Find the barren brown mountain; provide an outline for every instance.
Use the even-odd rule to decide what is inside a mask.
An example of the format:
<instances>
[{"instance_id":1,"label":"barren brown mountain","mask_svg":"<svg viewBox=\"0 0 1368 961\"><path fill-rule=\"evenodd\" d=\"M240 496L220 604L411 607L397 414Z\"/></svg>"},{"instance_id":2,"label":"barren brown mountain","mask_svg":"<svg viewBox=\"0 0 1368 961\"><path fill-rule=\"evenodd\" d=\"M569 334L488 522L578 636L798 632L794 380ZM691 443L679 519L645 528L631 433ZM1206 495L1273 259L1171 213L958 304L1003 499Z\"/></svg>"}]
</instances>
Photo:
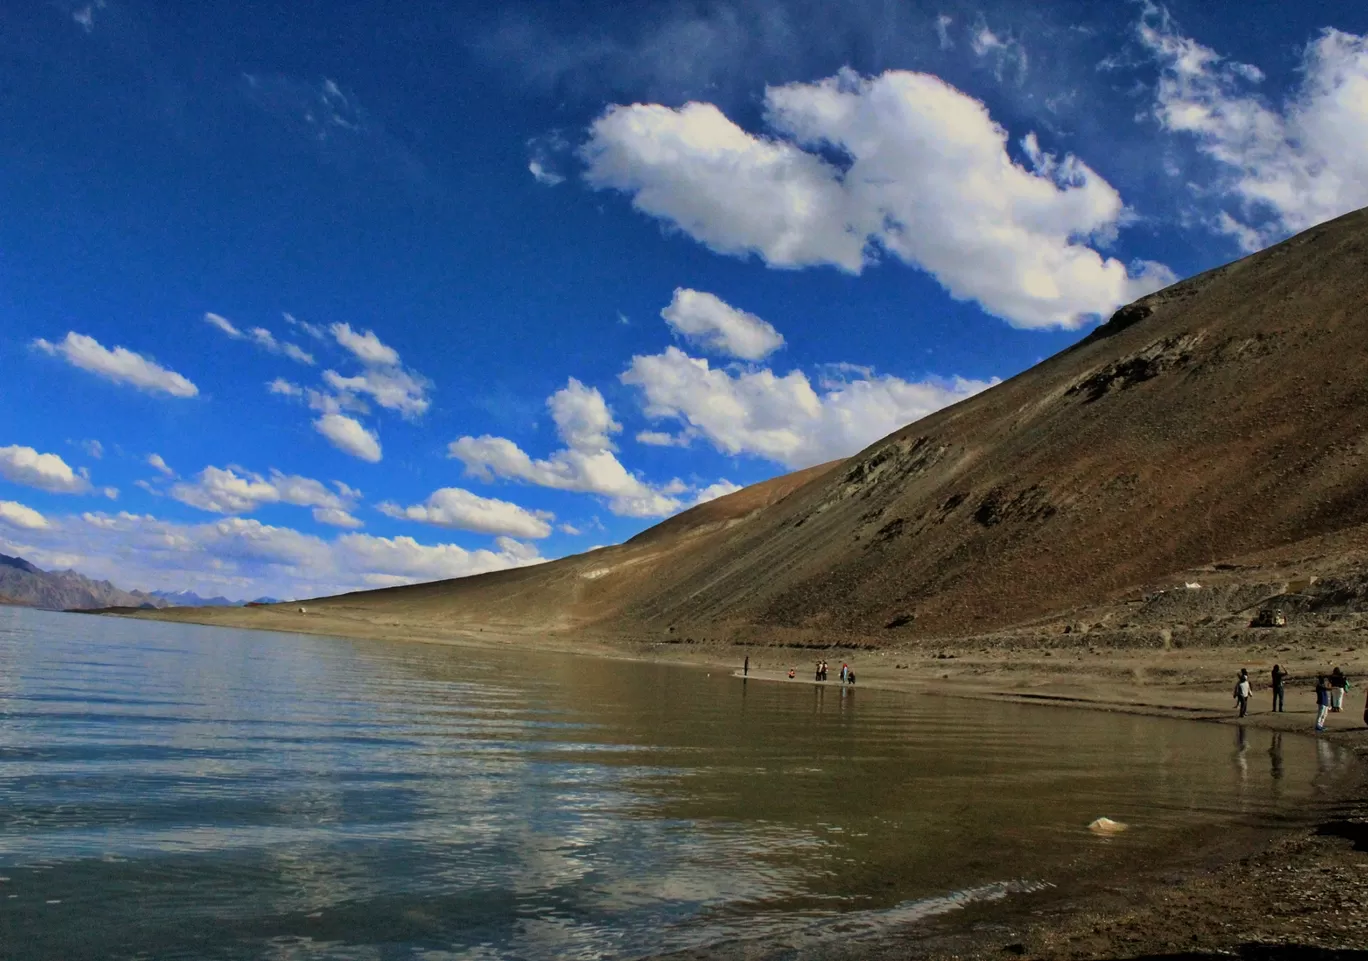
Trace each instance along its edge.
<instances>
[{"instance_id":1,"label":"barren brown mountain","mask_svg":"<svg viewBox=\"0 0 1368 961\"><path fill-rule=\"evenodd\" d=\"M784 641L854 640L876 643L980 633L1048 619L1174 581L1189 570L1235 564L1258 553L1264 566L1319 550L1358 549L1368 521L1368 210L1325 224L1253 256L1172 286L1124 308L1082 342L989 391L919 421L848 459L771 480L691 510L618 545L531 568L307 602L310 608L395 630L455 630Z\"/></svg>"}]
</instances>

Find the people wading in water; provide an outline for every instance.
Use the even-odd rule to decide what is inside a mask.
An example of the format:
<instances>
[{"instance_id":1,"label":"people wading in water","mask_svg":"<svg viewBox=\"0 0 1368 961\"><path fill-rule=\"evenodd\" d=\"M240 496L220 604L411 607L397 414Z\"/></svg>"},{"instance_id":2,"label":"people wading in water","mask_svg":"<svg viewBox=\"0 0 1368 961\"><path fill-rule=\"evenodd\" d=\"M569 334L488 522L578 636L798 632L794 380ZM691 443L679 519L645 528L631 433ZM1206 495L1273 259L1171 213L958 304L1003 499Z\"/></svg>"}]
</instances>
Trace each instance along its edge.
<instances>
[{"instance_id":1,"label":"people wading in water","mask_svg":"<svg viewBox=\"0 0 1368 961\"><path fill-rule=\"evenodd\" d=\"M1272 679L1273 705L1271 709L1275 712L1284 712L1285 679L1290 675L1276 663L1271 671Z\"/></svg>"}]
</instances>

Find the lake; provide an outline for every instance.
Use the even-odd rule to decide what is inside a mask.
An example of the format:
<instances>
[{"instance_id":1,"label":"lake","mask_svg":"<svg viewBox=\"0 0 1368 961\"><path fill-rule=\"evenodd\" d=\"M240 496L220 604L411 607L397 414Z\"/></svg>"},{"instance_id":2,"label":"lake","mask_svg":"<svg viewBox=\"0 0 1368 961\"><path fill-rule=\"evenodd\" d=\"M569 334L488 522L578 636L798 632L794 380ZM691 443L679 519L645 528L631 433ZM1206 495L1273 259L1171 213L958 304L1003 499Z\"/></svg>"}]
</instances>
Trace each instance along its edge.
<instances>
[{"instance_id":1,"label":"lake","mask_svg":"<svg viewBox=\"0 0 1368 961\"><path fill-rule=\"evenodd\" d=\"M1275 825L1333 787L1351 762L1337 747L1309 738L1155 718L739 679L722 672L621 660L206 628L0 607L0 943L7 958L634 958L746 938L770 945L820 946L824 938L859 938L977 901L1012 900L1235 826ZM1125 834L1102 839L1086 829L1100 815L1128 823Z\"/></svg>"}]
</instances>

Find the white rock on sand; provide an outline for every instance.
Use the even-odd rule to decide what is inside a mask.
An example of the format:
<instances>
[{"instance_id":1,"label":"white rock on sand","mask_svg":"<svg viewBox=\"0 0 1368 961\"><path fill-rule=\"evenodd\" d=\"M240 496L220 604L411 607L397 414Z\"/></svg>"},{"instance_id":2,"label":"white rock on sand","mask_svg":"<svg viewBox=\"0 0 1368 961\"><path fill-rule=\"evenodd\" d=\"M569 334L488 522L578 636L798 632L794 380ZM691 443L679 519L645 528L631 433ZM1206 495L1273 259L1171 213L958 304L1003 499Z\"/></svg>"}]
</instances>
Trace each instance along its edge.
<instances>
[{"instance_id":1,"label":"white rock on sand","mask_svg":"<svg viewBox=\"0 0 1368 961\"><path fill-rule=\"evenodd\" d=\"M1094 833L1107 835L1120 833L1128 829L1128 825L1124 823L1116 821L1106 817L1099 817L1088 825L1089 830L1093 831Z\"/></svg>"}]
</instances>

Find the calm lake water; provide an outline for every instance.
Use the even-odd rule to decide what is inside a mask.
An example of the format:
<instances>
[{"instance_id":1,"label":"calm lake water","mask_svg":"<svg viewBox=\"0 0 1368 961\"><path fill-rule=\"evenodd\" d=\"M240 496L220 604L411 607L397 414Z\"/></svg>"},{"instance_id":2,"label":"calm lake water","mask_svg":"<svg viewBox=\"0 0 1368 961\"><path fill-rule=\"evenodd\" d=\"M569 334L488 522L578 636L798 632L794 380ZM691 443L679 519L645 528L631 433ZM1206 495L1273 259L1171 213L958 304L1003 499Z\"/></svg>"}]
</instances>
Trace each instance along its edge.
<instances>
[{"instance_id":1,"label":"calm lake water","mask_svg":"<svg viewBox=\"0 0 1368 961\"><path fill-rule=\"evenodd\" d=\"M1153 852L1205 826L1269 823L1327 789L1349 762L1335 747L1306 738L1155 719L742 680L716 672L628 662L190 627L0 608L0 954L12 958L632 958L741 938L800 945L858 937L979 899L1025 897L1034 887ZM1085 829L1100 814L1130 823L1127 834L1102 840Z\"/></svg>"}]
</instances>

